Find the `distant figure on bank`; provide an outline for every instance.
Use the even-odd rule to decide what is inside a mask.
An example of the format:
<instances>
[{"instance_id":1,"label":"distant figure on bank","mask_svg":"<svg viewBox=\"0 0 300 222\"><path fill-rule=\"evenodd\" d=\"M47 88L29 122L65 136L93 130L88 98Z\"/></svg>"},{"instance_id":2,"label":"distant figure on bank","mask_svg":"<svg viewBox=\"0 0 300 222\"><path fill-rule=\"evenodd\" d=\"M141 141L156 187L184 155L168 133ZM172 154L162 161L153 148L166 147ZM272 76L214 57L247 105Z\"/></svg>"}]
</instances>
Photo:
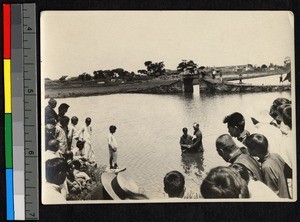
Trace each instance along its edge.
<instances>
[{"instance_id":1,"label":"distant figure on bank","mask_svg":"<svg viewBox=\"0 0 300 222\"><path fill-rule=\"evenodd\" d=\"M114 136L115 131L116 133L117 127L113 125L112 124L109 128L110 134L109 132L108 139L109 157L110 170L111 169L117 169L118 167L117 160L117 156L118 150L119 148L116 140Z\"/></svg>"},{"instance_id":2,"label":"distant figure on bank","mask_svg":"<svg viewBox=\"0 0 300 222\"><path fill-rule=\"evenodd\" d=\"M191 146L193 142L192 139L192 135L191 137L188 133L188 130L185 126L182 130L183 134L180 138L179 145L180 143L182 153L185 153L190 146Z\"/></svg>"},{"instance_id":3,"label":"distant figure on bank","mask_svg":"<svg viewBox=\"0 0 300 222\"><path fill-rule=\"evenodd\" d=\"M60 118L59 122L56 126L56 133L55 131L56 138L59 142L59 145L61 153L64 154L68 149L68 138L67 140L68 131L69 117L65 116L64 116Z\"/></svg>"},{"instance_id":4,"label":"distant figure on bank","mask_svg":"<svg viewBox=\"0 0 300 222\"><path fill-rule=\"evenodd\" d=\"M199 128L199 124L198 123L194 123L193 126L194 130L194 134L192 138L193 139L192 142L193 142L191 146L188 149L187 147L187 152L192 153L202 152L204 151L202 141L202 133Z\"/></svg>"},{"instance_id":5,"label":"distant figure on bank","mask_svg":"<svg viewBox=\"0 0 300 222\"><path fill-rule=\"evenodd\" d=\"M165 175L163 182L164 182L164 191L168 194L169 198L183 198L185 190L185 181L184 177L180 172L176 171L171 171Z\"/></svg>"},{"instance_id":6,"label":"distant figure on bank","mask_svg":"<svg viewBox=\"0 0 300 222\"><path fill-rule=\"evenodd\" d=\"M282 83L283 82L283 78L282 73L279 78L279 83Z\"/></svg>"},{"instance_id":7,"label":"distant figure on bank","mask_svg":"<svg viewBox=\"0 0 300 222\"><path fill-rule=\"evenodd\" d=\"M237 171L229 167L220 167L212 168L206 177L203 181L200 187L201 194L205 198L249 198L249 192L247 186Z\"/></svg>"},{"instance_id":8,"label":"distant figure on bank","mask_svg":"<svg viewBox=\"0 0 300 222\"><path fill-rule=\"evenodd\" d=\"M277 154L273 153L269 153L268 148L268 141L266 137L260 134L251 134L246 140L246 145L248 148L250 155L258 157L260 162L261 162L261 166L263 178L264 183L272 189L279 197L284 198L290 198L287 183L287 175L291 175L291 170L282 158ZM287 174L284 173L287 172Z\"/></svg>"},{"instance_id":9,"label":"distant figure on bank","mask_svg":"<svg viewBox=\"0 0 300 222\"><path fill-rule=\"evenodd\" d=\"M92 118L88 117L85 120L85 124L81 129L79 132L79 136L78 134L79 139L85 142L84 144L84 148L82 151L85 158L89 160L92 156L94 152L92 147L91 138L92 134L91 119Z\"/></svg>"},{"instance_id":10,"label":"distant figure on bank","mask_svg":"<svg viewBox=\"0 0 300 222\"><path fill-rule=\"evenodd\" d=\"M243 164L239 163L235 163L230 166L231 167L238 171L242 179L244 180L248 187L249 193L249 197L257 201L279 200L279 198L267 185L260 181L256 181L250 178L249 173L247 169Z\"/></svg>"},{"instance_id":11,"label":"distant figure on bank","mask_svg":"<svg viewBox=\"0 0 300 222\"><path fill-rule=\"evenodd\" d=\"M50 159L46 161L46 180L47 182L45 186L45 192L43 193L45 196L44 198L46 203L57 203L57 204L66 202L66 198L65 197L61 192L64 183L66 179L67 173L69 171L69 167L66 161L62 158L53 158L55 159Z\"/></svg>"},{"instance_id":12,"label":"distant figure on bank","mask_svg":"<svg viewBox=\"0 0 300 222\"><path fill-rule=\"evenodd\" d=\"M228 123L227 124L228 131L231 136L236 138L241 142L243 143L247 136L251 135L250 134L246 129L245 131L245 121L244 117L241 113L237 112L235 112L230 115L225 117L223 121L224 124Z\"/></svg>"},{"instance_id":13,"label":"distant figure on bank","mask_svg":"<svg viewBox=\"0 0 300 222\"><path fill-rule=\"evenodd\" d=\"M242 74L240 72L239 77L239 84L240 84L244 83L242 81Z\"/></svg>"},{"instance_id":14,"label":"distant figure on bank","mask_svg":"<svg viewBox=\"0 0 300 222\"><path fill-rule=\"evenodd\" d=\"M62 103L58 108L58 122L60 118L64 116L65 116L66 112L68 111L69 105L65 103Z\"/></svg>"},{"instance_id":15,"label":"distant figure on bank","mask_svg":"<svg viewBox=\"0 0 300 222\"><path fill-rule=\"evenodd\" d=\"M57 103L57 101L55 99L51 98L50 100L49 98L48 104L45 108L45 124L50 124L54 125L56 124L58 119L58 115L54 109L56 107Z\"/></svg>"},{"instance_id":16,"label":"distant figure on bank","mask_svg":"<svg viewBox=\"0 0 300 222\"><path fill-rule=\"evenodd\" d=\"M68 137L69 147L72 151L73 148L76 148L76 144L79 138L78 133L77 127L76 127L78 123L78 118L75 116L74 115L71 119L71 125L69 127Z\"/></svg>"},{"instance_id":17,"label":"distant figure on bank","mask_svg":"<svg viewBox=\"0 0 300 222\"><path fill-rule=\"evenodd\" d=\"M230 163L232 164L236 163L240 163L244 165L247 169L251 178L255 180L263 181L262 174L260 167L256 160L249 155L246 151L246 149L240 148L236 145L231 136L227 134L222 134L224 135L219 136L216 141L216 148L218 153L225 161Z\"/></svg>"}]
</instances>

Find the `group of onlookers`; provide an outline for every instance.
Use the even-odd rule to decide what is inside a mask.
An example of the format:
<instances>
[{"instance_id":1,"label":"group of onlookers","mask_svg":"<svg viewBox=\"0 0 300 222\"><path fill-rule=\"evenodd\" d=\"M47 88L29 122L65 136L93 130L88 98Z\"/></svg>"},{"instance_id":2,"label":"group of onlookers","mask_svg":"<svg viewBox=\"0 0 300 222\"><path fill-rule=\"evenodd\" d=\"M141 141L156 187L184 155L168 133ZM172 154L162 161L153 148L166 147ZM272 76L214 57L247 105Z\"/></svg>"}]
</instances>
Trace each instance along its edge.
<instances>
[{"instance_id":1,"label":"group of onlookers","mask_svg":"<svg viewBox=\"0 0 300 222\"><path fill-rule=\"evenodd\" d=\"M230 164L229 166L219 166L212 169L210 171L203 181L200 187L201 195L205 198L252 198L258 200L273 200L277 198L292 198L292 169L295 169L294 152L295 147L291 134L292 126L291 103L288 99L282 98L277 98L272 104L269 115L273 117L273 121L265 127L257 127L259 132L251 134L245 128L245 117L240 113L236 112L229 115L224 118L223 123L227 125L229 134L220 135L216 140L216 151L224 160ZM180 143L182 152L189 152L189 149L192 137L187 134L187 129L183 128L183 135L180 139ZM264 129L271 128L272 135L269 139L264 135ZM259 126L261 123L252 117L253 124ZM276 139L280 143L270 143L270 141ZM234 137L239 142L238 146L234 139Z\"/></svg>"},{"instance_id":2,"label":"group of onlookers","mask_svg":"<svg viewBox=\"0 0 300 222\"><path fill-rule=\"evenodd\" d=\"M202 198L252 198L256 200L275 200L279 198L292 198L291 182L292 178L292 169L295 169L294 152L295 148L292 143L291 133L292 127L291 102L284 98L279 98L273 101L270 111L273 121L268 126L275 135L280 135L281 144L270 143L273 139L264 135L263 127L258 127L260 133L251 133L245 129L245 118L241 113L235 112L225 117L222 123L227 124L229 134L222 134L215 141L216 151L229 165L212 168L199 186ZM78 120L77 116L72 117L69 126L69 118L65 115L69 106L63 102L58 109L58 115L54 110L56 103L55 99L50 99L45 111L46 141L46 151L45 155L46 167L47 195L49 199L65 201L65 196L70 189L74 192L80 192L83 187L87 185L90 179L88 175L80 170L82 165L94 164L90 160L93 154L91 139L92 131L90 118L86 118L84 125L79 131L76 127ZM101 184L91 191L91 199L99 200L149 199L139 189L135 182L123 173L114 170L118 170L117 157L118 146L115 138L116 126L110 126L108 140L110 170L101 174ZM185 193L185 178L179 171L171 171L163 178L164 190L170 198L183 198ZM203 152L202 135L198 123L193 123L194 132L193 136L189 136L187 128L183 128L183 134L179 141L182 153L192 153ZM257 126L262 123L252 117L252 123Z\"/></svg>"}]
</instances>

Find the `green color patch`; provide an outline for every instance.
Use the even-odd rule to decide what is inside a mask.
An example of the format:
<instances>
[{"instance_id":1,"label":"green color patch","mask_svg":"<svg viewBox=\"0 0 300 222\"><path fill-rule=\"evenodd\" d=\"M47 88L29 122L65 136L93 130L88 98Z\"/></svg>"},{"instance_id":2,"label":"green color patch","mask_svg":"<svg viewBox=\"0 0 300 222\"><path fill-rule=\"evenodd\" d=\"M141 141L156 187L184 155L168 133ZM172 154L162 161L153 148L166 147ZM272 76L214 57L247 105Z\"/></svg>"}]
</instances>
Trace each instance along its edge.
<instances>
[{"instance_id":1,"label":"green color patch","mask_svg":"<svg viewBox=\"0 0 300 222\"><path fill-rule=\"evenodd\" d=\"M7 114L6 112L5 117L5 155L6 169L14 167L13 166L13 157L12 140L12 114Z\"/></svg>"}]
</instances>

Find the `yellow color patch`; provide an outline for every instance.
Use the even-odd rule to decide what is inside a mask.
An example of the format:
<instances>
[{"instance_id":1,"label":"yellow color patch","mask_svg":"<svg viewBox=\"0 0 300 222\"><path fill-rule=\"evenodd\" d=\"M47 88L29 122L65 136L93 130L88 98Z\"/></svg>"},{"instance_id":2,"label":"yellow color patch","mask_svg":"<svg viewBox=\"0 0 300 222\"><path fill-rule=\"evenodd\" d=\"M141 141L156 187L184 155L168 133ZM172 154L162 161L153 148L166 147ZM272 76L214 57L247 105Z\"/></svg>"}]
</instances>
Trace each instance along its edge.
<instances>
[{"instance_id":1,"label":"yellow color patch","mask_svg":"<svg viewBox=\"0 0 300 222\"><path fill-rule=\"evenodd\" d=\"M5 107L5 113L12 113L12 93L11 74L11 63L10 59L4 59L4 89Z\"/></svg>"}]
</instances>

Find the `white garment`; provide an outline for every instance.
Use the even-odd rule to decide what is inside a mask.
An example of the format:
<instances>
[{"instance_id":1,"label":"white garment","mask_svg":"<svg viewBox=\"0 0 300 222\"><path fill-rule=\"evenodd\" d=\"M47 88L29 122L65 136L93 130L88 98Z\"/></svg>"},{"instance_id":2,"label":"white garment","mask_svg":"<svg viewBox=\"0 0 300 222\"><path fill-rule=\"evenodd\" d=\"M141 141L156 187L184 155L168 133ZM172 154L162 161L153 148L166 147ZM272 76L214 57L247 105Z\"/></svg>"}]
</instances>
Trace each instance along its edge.
<instances>
[{"instance_id":1,"label":"white garment","mask_svg":"<svg viewBox=\"0 0 300 222\"><path fill-rule=\"evenodd\" d=\"M294 163L295 161L293 160L296 155L296 141L293 141L292 132L289 130L285 130L285 133L287 134L283 134L282 137L279 147L279 154L289 166L292 169L296 169L295 163Z\"/></svg>"},{"instance_id":2,"label":"white garment","mask_svg":"<svg viewBox=\"0 0 300 222\"><path fill-rule=\"evenodd\" d=\"M248 188L250 196L250 198L259 201L268 201L277 200L277 202L280 198L266 185L263 182L259 181L255 181L251 179L250 180L248 184Z\"/></svg>"},{"instance_id":3,"label":"white garment","mask_svg":"<svg viewBox=\"0 0 300 222\"><path fill-rule=\"evenodd\" d=\"M86 159L89 159L93 157L94 150L93 150L91 141L92 131L92 127L90 126L84 125L79 132L79 134L78 135L81 140L85 141L85 143L84 147L82 151L82 153Z\"/></svg>"},{"instance_id":4,"label":"white garment","mask_svg":"<svg viewBox=\"0 0 300 222\"><path fill-rule=\"evenodd\" d=\"M111 149L118 149L119 148L116 140L113 134L111 133L109 133L108 138L108 147Z\"/></svg>"},{"instance_id":5,"label":"white garment","mask_svg":"<svg viewBox=\"0 0 300 222\"><path fill-rule=\"evenodd\" d=\"M44 188L45 188L43 194L43 204L64 204L66 203L66 199L64 195L61 192L61 186L54 184L46 182Z\"/></svg>"},{"instance_id":6,"label":"white garment","mask_svg":"<svg viewBox=\"0 0 300 222\"><path fill-rule=\"evenodd\" d=\"M78 138L78 131L75 125L73 124L72 123L69 127L69 131L68 136L69 141L71 141L71 149L76 147L76 144L78 140L74 139L77 138Z\"/></svg>"},{"instance_id":7,"label":"white garment","mask_svg":"<svg viewBox=\"0 0 300 222\"><path fill-rule=\"evenodd\" d=\"M61 157L59 151L55 152L48 150L46 150L45 153L44 158L45 156L45 161L50 160L48 159L60 158Z\"/></svg>"}]
</instances>

